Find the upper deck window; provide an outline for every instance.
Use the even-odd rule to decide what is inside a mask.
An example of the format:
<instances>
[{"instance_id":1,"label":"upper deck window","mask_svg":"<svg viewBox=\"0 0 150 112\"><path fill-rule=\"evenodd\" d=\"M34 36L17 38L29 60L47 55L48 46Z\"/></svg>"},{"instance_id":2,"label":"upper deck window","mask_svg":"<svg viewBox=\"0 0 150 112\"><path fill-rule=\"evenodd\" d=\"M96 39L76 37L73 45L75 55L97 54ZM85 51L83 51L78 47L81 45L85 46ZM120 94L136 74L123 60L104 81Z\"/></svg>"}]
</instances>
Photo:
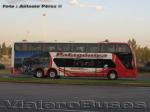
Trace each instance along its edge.
<instances>
[{"instance_id":1,"label":"upper deck window","mask_svg":"<svg viewBox=\"0 0 150 112\"><path fill-rule=\"evenodd\" d=\"M15 43L14 47L15 51L27 51L28 50L28 46L27 43Z\"/></svg>"},{"instance_id":2,"label":"upper deck window","mask_svg":"<svg viewBox=\"0 0 150 112\"><path fill-rule=\"evenodd\" d=\"M87 52L90 53L98 53L99 52L99 48L98 44L88 44L87 48Z\"/></svg>"},{"instance_id":3,"label":"upper deck window","mask_svg":"<svg viewBox=\"0 0 150 112\"><path fill-rule=\"evenodd\" d=\"M111 53L115 52L115 44L102 44L101 47L101 52L106 53Z\"/></svg>"},{"instance_id":4,"label":"upper deck window","mask_svg":"<svg viewBox=\"0 0 150 112\"><path fill-rule=\"evenodd\" d=\"M57 44L55 43L44 43L42 44L43 46L43 51L50 52L48 51L52 52L55 52L56 50L56 48Z\"/></svg>"},{"instance_id":5,"label":"upper deck window","mask_svg":"<svg viewBox=\"0 0 150 112\"><path fill-rule=\"evenodd\" d=\"M22 49L22 44L18 43L17 42L14 46L15 51L21 51Z\"/></svg>"},{"instance_id":6,"label":"upper deck window","mask_svg":"<svg viewBox=\"0 0 150 112\"><path fill-rule=\"evenodd\" d=\"M80 43L76 43L74 44L73 45L73 52L86 52L86 46L87 44Z\"/></svg>"},{"instance_id":7,"label":"upper deck window","mask_svg":"<svg viewBox=\"0 0 150 112\"><path fill-rule=\"evenodd\" d=\"M72 51L71 50L71 47L69 43L61 43L57 44L57 51L68 52Z\"/></svg>"},{"instance_id":8,"label":"upper deck window","mask_svg":"<svg viewBox=\"0 0 150 112\"><path fill-rule=\"evenodd\" d=\"M29 44L28 45L28 50L31 51L42 51L42 44L36 43L31 43Z\"/></svg>"},{"instance_id":9,"label":"upper deck window","mask_svg":"<svg viewBox=\"0 0 150 112\"><path fill-rule=\"evenodd\" d=\"M116 52L119 53L131 53L131 49L130 49L129 45L125 44L117 44L116 47Z\"/></svg>"}]
</instances>

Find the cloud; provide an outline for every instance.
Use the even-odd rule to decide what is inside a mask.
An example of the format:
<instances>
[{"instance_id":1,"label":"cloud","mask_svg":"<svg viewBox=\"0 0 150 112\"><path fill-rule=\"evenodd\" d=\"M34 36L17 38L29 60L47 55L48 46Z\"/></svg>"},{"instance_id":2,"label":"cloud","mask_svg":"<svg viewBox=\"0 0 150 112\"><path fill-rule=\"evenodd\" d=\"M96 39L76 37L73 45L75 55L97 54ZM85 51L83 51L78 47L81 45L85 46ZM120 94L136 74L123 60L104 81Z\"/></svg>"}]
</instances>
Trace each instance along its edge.
<instances>
[{"instance_id":1,"label":"cloud","mask_svg":"<svg viewBox=\"0 0 150 112\"><path fill-rule=\"evenodd\" d=\"M86 4L82 4L78 1L80 0L69 0L69 3L72 5L76 5L80 7L81 8L95 8L97 10L101 11L103 8L103 6L99 5Z\"/></svg>"},{"instance_id":2,"label":"cloud","mask_svg":"<svg viewBox=\"0 0 150 112\"><path fill-rule=\"evenodd\" d=\"M79 3L79 1L77 0L69 0L69 3L72 5L78 5Z\"/></svg>"},{"instance_id":3,"label":"cloud","mask_svg":"<svg viewBox=\"0 0 150 112\"><path fill-rule=\"evenodd\" d=\"M95 8L96 10L100 10L100 12L103 8L104 7L100 5L96 5L84 4L80 4L79 7L84 8Z\"/></svg>"},{"instance_id":4,"label":"cloud","mask_svg":"<svg viewBox=\"0 0 150 112\"><path fill-rule=\"evenodd\" d=\"M54 0L40 0L38 1L45 2L50 2Z\"/></svg>"}]
</instances>

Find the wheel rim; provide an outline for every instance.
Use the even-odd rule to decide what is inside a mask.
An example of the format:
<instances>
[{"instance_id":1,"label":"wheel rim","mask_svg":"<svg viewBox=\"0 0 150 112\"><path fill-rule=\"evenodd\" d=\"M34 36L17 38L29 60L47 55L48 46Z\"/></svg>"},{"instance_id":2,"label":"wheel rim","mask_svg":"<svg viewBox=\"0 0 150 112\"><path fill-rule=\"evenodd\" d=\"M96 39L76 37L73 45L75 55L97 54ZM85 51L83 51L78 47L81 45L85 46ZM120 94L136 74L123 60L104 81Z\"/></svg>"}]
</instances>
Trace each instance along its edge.
<instances>
[{"instance_id":1,"label":"wheel rim","mask_svg":"<svg viewBox=\"0 0 150 112\"><path fill-rule=\"evenodd\" d=\"M36 76L39 78L41 78L43 74L42 73L41 71L37 71Z\"/></svg>"},{"instance_id":2,"label":"wheel rim","mask_svg":"<svg viewBox=\"0 0 150 112\"><path fill-rule=\"evenodd\" d=\"M110 73L110 79L115 79L116 78L116 74L114 73Z\"/></svg>"},{"instance_id":3,"label":"wheel rim","mask_svg":"<svg viewBox=\"0 0 150 112\"><path fill-rule=\"evenodd\" d=\"M49 77L53 78L57 75L56 74L55 72L49 72Z\"/></svg>"}]
</instances>

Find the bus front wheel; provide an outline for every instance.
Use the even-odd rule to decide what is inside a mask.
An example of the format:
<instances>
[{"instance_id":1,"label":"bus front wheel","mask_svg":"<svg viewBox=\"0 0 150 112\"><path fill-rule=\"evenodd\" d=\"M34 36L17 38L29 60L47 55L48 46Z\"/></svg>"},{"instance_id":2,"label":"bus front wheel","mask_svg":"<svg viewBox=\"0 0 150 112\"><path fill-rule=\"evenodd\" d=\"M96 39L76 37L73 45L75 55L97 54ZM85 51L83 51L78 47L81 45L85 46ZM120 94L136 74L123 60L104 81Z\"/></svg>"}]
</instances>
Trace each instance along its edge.
<instances>
[{"instance_id":1,"label":"bus front wheel","mask_svg":"<svg viewBox=\"0 0 150 112\"><path fill-rule=\"evenodd\" d=\"M58 74L57 76L57 71L55 70L49 70L48 74L49 78L54 79L55 78L59 78Z\"/></svg>"},{"instance_id":2,"label":"bus front wheel","mask_svg":"<svg viewBox=\"0 0 150 112\"><path fill-rule=\"evenodd\" d=\"M118 76L116 71L110 71L107 76L108 79L110 80L114 80L118 79Z\"/></svg>"}]
</instances>

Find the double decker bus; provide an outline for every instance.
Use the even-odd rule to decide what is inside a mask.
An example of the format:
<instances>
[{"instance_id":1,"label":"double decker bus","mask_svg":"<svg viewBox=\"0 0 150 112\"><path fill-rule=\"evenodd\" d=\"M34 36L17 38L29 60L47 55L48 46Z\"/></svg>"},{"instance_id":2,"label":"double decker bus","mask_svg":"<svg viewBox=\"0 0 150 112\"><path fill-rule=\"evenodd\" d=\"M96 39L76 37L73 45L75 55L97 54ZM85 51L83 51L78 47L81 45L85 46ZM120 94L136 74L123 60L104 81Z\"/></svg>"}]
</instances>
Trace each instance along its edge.
<instances>
[{"instance_id":1,"label":"double decker bus","mask_svg":"<svg viewBox=\"0 0 150 112\"><path fill-rule=\"evenodd\" d=\"M133 52L129 44L127 43L110 42L96 43L55 43L29 42L15 42L12 51L12 74L14 75L19 74L23 74L32 75L38 78L45 77L54 78L58 78L61 76L85 77L106 77L109 79L114 80L118 78L135 78L137 74L135 57Z\"/></svg>"}]
</instances>

